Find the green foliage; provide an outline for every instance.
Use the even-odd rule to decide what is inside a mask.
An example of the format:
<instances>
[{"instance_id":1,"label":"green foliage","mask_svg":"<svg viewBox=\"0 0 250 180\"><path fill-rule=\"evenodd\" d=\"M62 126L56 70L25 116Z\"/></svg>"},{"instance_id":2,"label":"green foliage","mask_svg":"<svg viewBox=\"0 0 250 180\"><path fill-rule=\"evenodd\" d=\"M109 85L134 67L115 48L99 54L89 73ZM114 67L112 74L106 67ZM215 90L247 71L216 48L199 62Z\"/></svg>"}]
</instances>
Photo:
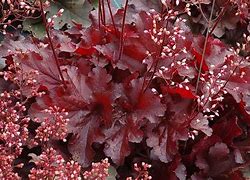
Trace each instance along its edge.
<instances>
[{"instance_id":1,"label":"green foliage","mask_svg":"<svg viewBox=\"0 0 250 180\"><path fill-rule=\"evenodd\" d=\"M88 16L90 10L92 10L93 6L87 1L84 2L83 0L76 0L78 1L74 1L74 3L71 1L64 1L51 3L51 5L47 12L49 12L47 16L50 17L57 13L60 9L64 9L63 15L62 16L55 19L55 23L54 27L55 29L59 29L66 24L70 26L72 25L72 20L78 23L80 23L84 25L84 26L88 26L90 23Z\"/></svg>"},{"instance_id":2,"label":"green foliage","mask_svg":"<svg viewBox=\"0 0 250 180\"><path fill-rule=\"evenodd\" d=\"M122 0L112 0L112 2L116 7L117 8L122 8Z\"/></svg>"},{"instance_id":3,"label":"green foliage","mask_svg":"<svg viewBox=\"0 0 250 180\"><path fill-rule=\"evenodd\" d=\"M61 0L57 2L51 2L50 6L47 10L47 18L51 17L56 14L60 9L64 9L64 11L61 17L59 17L55 18L54 23L54 28L57 29L61 29L66 24L69 28L73 25L72 21L83 24L86 27L90 25L90 21L88 17L89 13L93 8L96 4L91 4L87 1L83 0L73 0L69 1L63 0ZM23 30L27 31L32 32L33 35L38 38L42 38L45 37L46 33L43 22L39 19L26 19L23 23Z\"/></svg>"},{"instance_id":4,"label":"green foliage","mask_svg":"<svg viewBox=\"0 0 250 180\"><path fill-rule=\"evenodd\" d=\"M32 32L33 35L38 38L41 39L46 36L45 26L44 25L41 21L35 22L31 20L25 20L23 23L23 30L26 31Z\"/></svg>"},{"instance_id":5,"label":"green foliage","mask_svg":"<svg viewBox=\"0 0 250 180\"><path fill-rule=\"evenodd\" d=\"M110 166L108 170L109 176L108 175L107 180L116 180L117 172L115 168L116 167Z\"/></svg>"}]
</instances>

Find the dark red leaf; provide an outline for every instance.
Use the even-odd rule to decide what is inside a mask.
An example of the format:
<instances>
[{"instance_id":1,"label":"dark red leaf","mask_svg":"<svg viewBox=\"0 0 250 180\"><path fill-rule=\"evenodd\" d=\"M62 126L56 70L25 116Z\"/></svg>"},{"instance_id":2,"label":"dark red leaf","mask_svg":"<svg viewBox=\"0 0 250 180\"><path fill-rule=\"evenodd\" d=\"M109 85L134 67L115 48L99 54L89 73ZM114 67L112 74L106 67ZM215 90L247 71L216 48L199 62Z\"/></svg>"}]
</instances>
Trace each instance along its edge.
<instances>
[{"instance_id":1,"label":"dark red leaf","mask_svg":"<svg viewBox=\"0 0 250 180\"><path fill-rule=\"evenodd\" d=\"M209 37L206 46L206 50L204 55L203 62L202 71L203 69L206 73L207 70L214 70L214 69L219 67L224 64L225 60L224 57L227 55L229 55L233 53L228 50L227 50L225 46L220 40ZM201 36L200 36L193 38L193 49L191 49L192 54L195 56L199 66L198 66L199 68L202 58L203 50L205 42L205 38Z\"/></svg>"},{"instance_id":2,"label":"dark red leaf","mask_svg":"<svg viewBox=\"0 0 250 180\"><path fill-rule=\"evenodd\" d=\"M22 70L25 72L37 71L38 75L34 77L37 81L38 84L41 85L45 86L50 89L52 89L56 86L58 86L62 85L62 82L60 78L58 69L54 58L52 52L47 48L40 48L39 50L35 51L30 51L25 53L15 54L17 55L12 58L17 62L18 62L22 64Z\"/></svg>"},{"instance_id":3,"label":"dark red leaf","mask_svg":"<svg viewBox=\"0 0 250 180\"><path fill-rule=\"evenodd\" d=\"M92 55L95 51L95 49L91 47L87 48L83 48L79 47L80 48L77 48L74 52L80 55Z\"/></svg>"},{"instance_id":4,"label":"dark red leaf","mask_svg":"<svg viewBox=\"0 0 250 180\"><path fill-rule=\"evenodd\" d=\"M206 134L207 136L211 136L213 131L212 128L209 127L209 122L207 118L203 116L205 115L201 114L203 113L199 113L196 118L195 118L191 121L190 126L194 129L199 130Z\"/></svg>"},{"instance_id":5,"label":"dark red leaf","mask_svg":"<svg viewBox=\"0 0 250 180\"><path fill-rule=\"evenodd\" d=\"M217 143L209 149L209 156L214 159L218 159L222 158L222 159L228 155L229 153L229 149L226 144L222 143Z\"/></svg>"},{"instance_id":6,"label":"dark red leaf","mask_svg":"<svg viewBox=\"0 0 250 180\"><path fill-rule=\"evenodd\" d=\"M133 120L129 117L128 117L125 122L127 124L123 125L116 125L110 129L107 129L104 133L106 137L105 145L105 149L104 150L105 154L113 160L113 162L119 165L123 163L124 162L124 158L129 155L131 150L129 144L129 142L137 143L141 142L141 141L143 137L143 132L139 129L139 125L134 124Z\"/></svg>"},{"instance_id":7,"label":"dark red leaf","mask_svg":"<svg viewBox=\"0 0 250 180\"><path fill-rule=\"evenodd\" d=\"M84 167L86 167L90 165L94 156L94 152L92 148L92 143L98 141L96 140L102 136L102 135L99 128L98 117L92 116L85 116L87 117L81 120L82 122L75 127L74 132L75 136L72 137L68 145L68 148L74 160L78 162Z\"/></svg>"},{"instance_id":8,"label":"dark red leaf","mask_svg":"<svg viewBox=\"0 0 250 180\"><path fill-rule=\"evenodd\" d=\"M100 127L102 123L107 126L111 125L112 121L112 90L110 85L107 85L111 79L110 75L108 75L104 69L100 68L94 68L87 76L81 73L77 67L71 66L67 66L64 76L67 81L67 90L59 87L55 91L51 91L50 94L43 97L41 99L37 99L37 103L32 105L29 113L33 114L38 117L41 110L49 106L58 106L65 109L68 113L69 122L68 131L74 134L73 138L70 141L69 149L72 154L73 158L75 159L83 165L87 167L92 160L94 153L91 147L93 142L98 141L98 137L101 137L101 131Z\"/></svg>"},{"instance_id":9,"label":"dark red leaf","mask_svg":"<svg viewBox=\"0 0 250 180\"><path fill-rule=\"evenodd\" d=\"M173 87L169 87L163 86L162 89L164 93L169 92L167 93L174 94L179 94L181 97L189 99L195 99L197 98L191 90L189 88L188 90L184 88Z\"/></svg>"},{"instance_id":10,"label":"dark red leaf","mask_svg":"<svg viewBox=\"0 0 250 180\"><path fill-rule=\"evenodd\" d=\"M227 121L226 119L223 121L217 123L212 127L213 129L213 133L216 135L220 136L224 143L229 144L227 145L232 145L233 143L234 138L235 138L241 135L242 134L242 130L239 126L238 124L238 120L236 118L232 118Z\"/></svg>"},{"instance_id":11,"label":"dark red leaf","mask_svg":"<svg viewBox=\"0 0 250 180\"><path fill-rule=\"evenodd\" d=\"M170 180L177 180L175 179L183 180L187 178L187 174L185 165L181 162L181 158L179 157L175 157L173 161L170 164L167 170L168 170L165 178L166 178Z\"/></svg>"},{"instance_id":12,"label":"dark red leaf","mask_svg":"<svg viewBox=\"0 0 250 180\"><path fill-rule=\"evenodd\" d=\"M149 90L149 89L144 92L143 91L143 79L134 79L136 80L132 80L130 85L128 86L130 87L123 87L124 95L120 98L126 101L125 102L129 103L129 105L131 109L127 109L130 111L134 114L133 116L139 121L143 119L144 118L148 119L151 122L155 122L157 121L157 117L160 117L164 115L165 109L164 105L160 102L160 98L153 94L153 92Z\"/></svg>"},{"instance_id":13,"label":"dark red leaf","mask_svg":"<svg viewBox=\"0 0 250 180\"><path fill-rule=\"evenodd\" d=\"M129 69L132 72L138 71L142 71L145 66L142 63L143 60L146 55L146 49L145 51L144 47L139 47L143 45L138 44L138 42L134 41L135 42L130 42L131 44L136 43L137 43L136 48L135 48L132 50L130 50L130 47L128 47L132 45L124 45L123 50L124 48L123 54L122 52L121 58L122 59L118 60L119 56L119 45L116 41L116 43L111 43L104 45L100 46L96 46L96 49L101 53L110 61L113 66L123 70ZM131 51L133 51L137 53L131 53ZM140 49L143 48L142 50Z\"/></svg>"},{"instance_id":14,"label":"dark red leaf","mask_svg":"<svg viewBox=\"0 0 250 180\"><path fill-rule=\"evenodd\" d=\"M197 67L200 67L202 63L202 68L201 68L203 72L207 72L209 70L208 66L207 66L205 61L204 58L202 60L202 54L199 53L193 48L191 52L194 56L197 62Z\"/></svg>"},{"instance_id":15,"label":"dark red leaf","mask_svg":"<svg viewBox=\"0 0 250 180\"><path fill-rule=\"evenodd\" d=\"M177 146L178 133L174 131L175 130L169 127L160 127L158 131L154 132L149 132L147 136L148 136L147 143L148 146L153 148L151 151L151 155L152 157L156 157L163 162L167 163L172 161L174 156L178 153Z\"/></svg>"},{"instance_id":16,"label":"dark red leaf","mask_svg":"<svg viewBox=\"0 0 250 180\"><path fill-rule=\"evenodd\" d=\"M229 176L230 180L245 180L246 179L243 175L241 170L236 170L238 171L233 171Z\"/></svg>"}]
</instances>

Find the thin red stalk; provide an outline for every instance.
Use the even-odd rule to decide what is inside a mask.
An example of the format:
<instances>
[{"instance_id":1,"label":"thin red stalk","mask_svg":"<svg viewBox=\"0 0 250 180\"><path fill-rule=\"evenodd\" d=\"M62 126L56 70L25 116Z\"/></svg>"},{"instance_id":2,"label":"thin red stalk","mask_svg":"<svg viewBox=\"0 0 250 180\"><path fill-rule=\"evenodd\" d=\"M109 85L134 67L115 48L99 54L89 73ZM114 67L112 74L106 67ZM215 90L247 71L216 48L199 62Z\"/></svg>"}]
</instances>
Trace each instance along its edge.
<instances>
[{"instance_id":1,"label":"thin red stalk","mask_svg":"<svg viewBox=\"0 0 250 180\"><path fill-rule=\"evenodd\" d=\"M161 45L156 61L154 66L153 67L153 63L152 65L148 71L146 73L150 72L150 70L154 67L153 73L152 74L148 83L144 89L145 79L146 79L145 77L143 83L142 88L142 92L145 92L148 87L152 81L153 79L153 77L156 71L159 61L159 57L160 57L163 50L163 46L165 42L166 33L165 35L165 32L163 36L163 40L161 44ZM168 26L168 22L167 20L166 29Z\"/></svg>"},{"instance_id":2,"label":"thin red stalk","mask_svg":"<svg viewBox=\"0 0 250 180\"><path fill-rule=\"evenodd\" d=\"M98 16L99 30L101 28L101 24L103 20L102 19L102 14L101 10L102 12L101 0L99 0L98 3Z\"/></svg>"},{"instance_id":3,"label":"thin red stalk","mask_svg":"<svg viewBox=\"0 0 250 180\"><path fill-rule=\"evenodd\" d=\"M217 19L210 32L209 31L209 36L211 36L213 32L222 18L227 9L228 8L224 7L223 10L221 10L220 14L219 14Z\"/></svg>"},{"instance_id":4,"label":"thin red stalk","mask_svg":"<svg viewBox=\"0 0 250 180\"><path fill-rule=\"evenodd\" d=\"M122 55L123 48L124 42L124 35L125 21L126 15L128 4L128 0L126 0L125 4L123 17L122 24L122 29L120 37L120 41L119 52L118 60L120 60Z\"/></svg>"},{"instance_id":5,"label":"thin red stalk","mask_svg":"<svg viewBox=\"0 0 250 180\"><path fill-rule=\"evenodd\" d=\"M103 24L105 27L106 23L106 20L105 15L106 17L105 12L105 7L104 0L101 1L102 7L102 12L101 10L103 19Z\"/></svg>"},{"instance_id":6,"label":"thin red stalk","mask_svg":"<svg viewBox=\"0 0 250 180\"><path fill-rule=\"evenodd\" d=\"M163 34L163 40L161 44L161 45L156 61L154 66L153 67L153 63L152 65L148 71L146 73L150 72L150 70L154 67L153 74L151 76L148 83L144 89L145 79L146 79L145 77L142 85L142 92L145 92L152 81L158 65L159 61L159 57L160 57L163 50L163 46L165 42L165 40L166 34ZM163 3L162 6L162 11L161 16L163 16ZM168 26L168 22L167 20L166 29Z\"/></svg>"},{"instance_id":7,"label":"thin red stalk","mask_svg":"<svg viewBox=\"0 0 250 180\"><path fill-rule=\"evenodd\" d=\"M114 17L112 12L110 4L110 0L107 0L107 3L110 15L114 29L115 29L115 34L118 35L117 29L114 21Z\"/></svg>"},{"instance_id":8,"label":"thin red stalk","mask_svg":"<svg viewBox=\"0 0 250 180\"><path fill-rule=\"evenodd\" d=\"M149 82L147 83L145 88L144 89L145 81L146 77L145 77L142 87L142 92L144 93L147 89L151 83L152 81L157 68L159 60L158 61L158 57L157 57L154 67L153 73L152 74L149 79Z\"/></svg>"},{"instance_id":9,"label":"thin red stalk","mask_svg":"<svg viewBox=\"0 0 250 180\"><path fill-rule=\"evenodd\" d=\"M205 40L203 49L201 63L199 69L197 80L196 85L195 93L197 93L199 84L199 82L201 74L202 68L204 61L205 54L207 46L208 39L209 35L209 30L212 19L213 12L215 4L215 0L213 0L211 13L209 18L208 27Z\"/></svg>"},{"instance_id":10,"label":"thin red stalk","mask_svg":"<svg viewBox=\"0 0 250 180\"><path fill-rule=\"evenodd\" d=\"M48 26L47 25L47 19L46 19L44 11L43 6L42 0L40 0L41 12L43 21L45 25L46 34L47 34L50 46L51 46L52 51L56 64L57 68L59 72L59 76L60 76L62 81L65 88L67 87L66 84L66 83L61 71L59 61L56 54L55 49L53 45L52 40L50 35Z\"/></svg>"},{"instance_id":11,"label":"thin red stalk","mask_svg":"<svg viewBox=\"0 0 250 180\"><path fill-rule=\"evenodd\" d=\"M239 66L237 66L236 66L233 71L229 76L225 83L224 84L220 89L213 97L216 97L221 91L221 90L225 88L229 81L236 71ZM240 61L239 60L239 65L241 64L244 59L242 57ZM204 107L209 101L207 97L207 99L208 100L204 103ZM208 98L209 96L210 98L211 91L209 95Z\"/></svg>"},{"instance_id":12,"label":"thin red stalk","mask_svg":"<svg viewBox=\"0 0 250 180\"><path fill-rule=\"evenodd\" d=\"M206 21L207 23L209 21L206 17L202 9L201 4L199 1L198 8L199 8L201 13L203 17Z\"/></svg>"},{"instance_id":13,"label":"thin red stalk","mask_svg":"<svg viewBox=\"0 0 250 180\"><path fill-rule=\"evenodd\" d=\"M140 91L144 92L145 92L145 91L147 88L144 89L144 88L146 81L146 76L151 70L151 69L155 67L154 64L154 59L153 62L149 69L145 72L145 77L143 81L142 88L142 90ZM152 75L151 77L153 77Z\"/></svg>"},{"instance_id":14,"label":"thin red stalk","mask_svg":"<svg viewBox=\"0 0 250 180\"><path fill-rule=\"evenodd\" d=\"M163 50L163 46L165 37L165 33L163 37L163 42L162 42L160 51L159 52L159 57L158 55L155 63L153 72L150 78L148 83L147 84L145 88L144 89L144 84L143 82L143 86L142 89L143 87L143 92L145 92L147 88L148 88L151 83L153 79L153 77L156 71L157 67L159 63L159 59L161 54Z\"/></svg>"}]
</instances>

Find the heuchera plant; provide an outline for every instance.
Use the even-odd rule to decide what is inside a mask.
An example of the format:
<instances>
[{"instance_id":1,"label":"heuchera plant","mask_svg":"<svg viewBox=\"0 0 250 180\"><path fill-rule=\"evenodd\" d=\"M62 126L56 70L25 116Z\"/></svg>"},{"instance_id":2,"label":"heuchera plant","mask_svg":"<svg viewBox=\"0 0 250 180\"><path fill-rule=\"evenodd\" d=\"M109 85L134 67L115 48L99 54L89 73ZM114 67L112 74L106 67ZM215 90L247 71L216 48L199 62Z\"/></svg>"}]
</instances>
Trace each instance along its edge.
<instances>
[{"instance_id":1,"label":"heuchera plant","mask_svg":"<svg viewBox=\"0 0 250 180\"><path fill-rule=\"evenodd\" d=\"M155 179L244 179L241 169L248 166L250 162L249 152L250 100L250 72L249 53L250 37L246 27L249 27L249 1L211 0L171 1L125 0L123 8L117 10L109 0L99 0L99 6L88 14L92 24L88 27L75 23L73 27L61 30L53 30L53 18L47 18L44 10L50 5L41 1L31 4L25 1L14 1L23 5L18 7L21 13L27 14L39 11L46 28L47 37L40 39L30 36L6 34L0 48L1 59L5 60L6 65L0 73L0 179L106 179L109 175L108 171L110 164L117 169L119 179ZM241 34L237 42L231 37L234 31ZM11 1L2 1L6 4L12 8ZM6 30L6 19L3 19L4 31ZM60 16L64 12L60 10L56 16ZM9 9L9 13L13 13L14 9ZM231 16L234 21L229 24ZM227 18L226 12L232 15ZM92 162L92 170L88 169ZM201 27L198 31L195 27ZM8 20L7 25L12 23Z\"/></svg>"}]
</instances>

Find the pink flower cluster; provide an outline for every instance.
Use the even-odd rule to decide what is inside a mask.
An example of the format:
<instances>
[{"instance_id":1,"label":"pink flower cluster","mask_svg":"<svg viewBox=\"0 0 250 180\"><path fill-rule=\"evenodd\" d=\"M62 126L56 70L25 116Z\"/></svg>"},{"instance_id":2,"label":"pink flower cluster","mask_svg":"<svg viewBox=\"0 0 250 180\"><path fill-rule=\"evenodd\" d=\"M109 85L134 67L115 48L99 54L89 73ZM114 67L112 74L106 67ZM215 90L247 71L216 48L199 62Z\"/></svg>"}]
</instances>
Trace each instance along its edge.
<instances>
[{"instance_id":1,"label":"pink flower cluster","mask_svg":"<svg viewBox=\"0 0 250 180\"><path fill-rule=\"evenodd\" d=\"M67 119L63 117L69 113L65 112L65 109L61 109L58 107L54 106L44 110L45 114L49 114L49 115L51 118L44 117L43 119L35 118L34 121L42 124L36 129L36 134L35 139L37 139L41 142L46 142L52 139L57 140L63 140L64 142L66 141L67 131L67 125L68 119Z\"/></svg>"},{"instance_id":2,"label":"pink flower cluster","mask_svg":"<svg viewBox=\"0 0 250 180\"><path fill-rule=\"evenodd\" d=\"M37 167L32 169L29 175L29 179L33 180L40 179L44 179L45 177L49 179L53 179L68 180L68 179L73 180L78 180L80 177L81 166L76 162L72 161L66 162L62 156L58 154L56 150L52 148L48 148L50 149L46 149L40 156L39 155L35 161L36 166Z\"/></svg>"},{"instance_id":3,"label":"pink flower cluster","mask_svg":"<svg viewBox=\"0 0 250 180\"><path fill-rule=\"evenodd\" d=\"M31 120L27 117L23 117L23 113L26 109L18 100L20 93L19 91L15 91L7 92L6 91L0 94L0 151L0 178L3 179L7 177L14 179L18 179L17 174L13 172L13 164L15 159L21 154L23 147L27 143L28 137L28 122Z\"/></svg>"},{"instance_id":4,"label":"pink flower cluster","mask_svg":"<svg viewBox=\"0 0 250 180\"><path fill-rule=\"evenodd\" d=\"M89 171L85 171L83 175L84 177L84 179L91 180L106 180L106 178L107 178L109 174L108 173L108 169L110 165L108 162L108 159L107 158L101 161L102 162L92 163L92 169Z\"/></svg>"},{"instance_id":5,"label":"pink flower cluster","mask_svg":"<svg viewBox=\"0 0 250 180\"><path fill-rule=\"evenodd\" d=\"M149 168L151 168L151 165L147 163L143 162L139 165L136 163L134 165L134 170L135 170L137 175L135 179L136 180L151 180L152 178L152 176L150 176L148 170L149 172ZM132 177L129 177L125 180L132 180Z\"/></svg>"}]
</instances>

